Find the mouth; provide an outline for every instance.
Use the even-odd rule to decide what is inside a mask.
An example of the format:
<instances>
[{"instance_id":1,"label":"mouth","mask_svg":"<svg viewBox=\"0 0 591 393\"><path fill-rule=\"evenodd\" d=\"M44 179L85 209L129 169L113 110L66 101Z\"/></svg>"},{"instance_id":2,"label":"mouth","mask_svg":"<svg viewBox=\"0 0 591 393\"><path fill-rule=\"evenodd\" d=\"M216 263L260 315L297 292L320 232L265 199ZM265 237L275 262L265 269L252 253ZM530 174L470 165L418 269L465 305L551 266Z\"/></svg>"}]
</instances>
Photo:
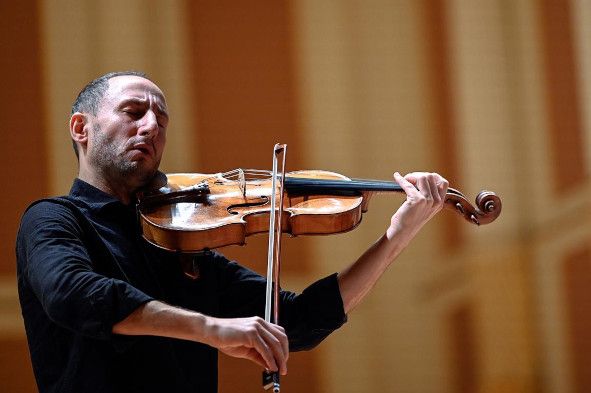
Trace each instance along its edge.
<instances>
[{"instance_id":1,"label":"mouth","mask_svg":"<svg viewBox=\"0 0 591 393\"><path fill-rule=\"evenodd\" d=\"M149 156L153 155L153 151L152 147L147 144L143 143L138 144L134 145L133 145L131 149L129 150L135 150L140 152L146 155L150 155Z\"/></svg>"}]
</instances>

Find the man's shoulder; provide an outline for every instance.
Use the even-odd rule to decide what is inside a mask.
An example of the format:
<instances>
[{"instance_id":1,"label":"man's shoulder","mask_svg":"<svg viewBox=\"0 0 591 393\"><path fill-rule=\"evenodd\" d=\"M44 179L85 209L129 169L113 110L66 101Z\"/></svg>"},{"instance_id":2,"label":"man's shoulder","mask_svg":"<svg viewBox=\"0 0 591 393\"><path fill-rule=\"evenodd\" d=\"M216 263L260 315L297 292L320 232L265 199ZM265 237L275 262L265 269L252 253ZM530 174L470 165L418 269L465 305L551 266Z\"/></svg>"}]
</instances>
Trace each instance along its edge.
<instances>
[{"instance_id":1,"label":"man's shoulder","mask_svg":"<svg viewBox=\"0 0 591 393\"><path fill-rule=\"evenodd\" d=\"M40 199L30 204L23 213L21 220L20 232L26 233L46 223L58 223L71 224L77 221L77 214L76 210L80 208L70 197L64 196L55 197Z\"/></svg>"},{"instance_id":2,"label":"man's shoulder","mask_svg":"<svg viewBox=\"0 0 591 393\"><path fill-rule=\"evenodd\" d=\"M58 198L48 198L33 202L23 213L16 237L16 249L17 261L22 261L26 260L26 255L40 245L60 241L64 239L82 239L84 235L83 225L72 208L67 206L66 203L60 203L62 200Z\"/></svg>"},{"instance_id":3,"label":"man's shoulder","mask_svg":"<svg viewBox=\"0 0 591 393\"><path fill-rule=\"evenodd\" d=\"M73 209L80 208L74 199L68 196L58 196L54 197L50 197L37 200L31 203L25 210L22 217L29 216L35 216L39 215L43 216L53 214L73 213Z\"/></svg>"}]
</instances>

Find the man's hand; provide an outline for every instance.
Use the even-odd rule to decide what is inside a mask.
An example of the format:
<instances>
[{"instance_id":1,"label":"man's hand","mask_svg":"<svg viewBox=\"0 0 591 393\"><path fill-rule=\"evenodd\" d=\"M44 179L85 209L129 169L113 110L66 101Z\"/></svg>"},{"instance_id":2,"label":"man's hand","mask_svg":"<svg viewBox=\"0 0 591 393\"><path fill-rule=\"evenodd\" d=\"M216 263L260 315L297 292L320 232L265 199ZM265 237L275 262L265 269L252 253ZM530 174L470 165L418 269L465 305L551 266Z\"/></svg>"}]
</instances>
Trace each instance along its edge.
<instances>
[{"instance_id":1,"label":"man's hand","mask_svg":"<svg viewBox=\"0 0 591 393\"><path fill-rule=\"evenodd\" d=\"M403 189L407 195L406 201L402 205L391 218L391 223L386 233L388 239L392 239L395 235L403 237L400 240L407 243L412 239L424 224L443 208L444 201L448 186L448 181L438 174L417 172L411 173L403 177L397 172L394 175L395 180Z\"/></svg>"},{"instance_id":2,"label":"man's hand","mask_svg":"<svg viewBox=\"0 0 591 393\"><path fill-rule=\"evenodd\" d=\"M204 342L218 349L229 356L248 359L271 371L278 371L283 375L287 374L287 362L289 354L288 340L283 327L270 323L259 317L225 319L209 317L206 326Z\"/></svg>"}]
</instances>

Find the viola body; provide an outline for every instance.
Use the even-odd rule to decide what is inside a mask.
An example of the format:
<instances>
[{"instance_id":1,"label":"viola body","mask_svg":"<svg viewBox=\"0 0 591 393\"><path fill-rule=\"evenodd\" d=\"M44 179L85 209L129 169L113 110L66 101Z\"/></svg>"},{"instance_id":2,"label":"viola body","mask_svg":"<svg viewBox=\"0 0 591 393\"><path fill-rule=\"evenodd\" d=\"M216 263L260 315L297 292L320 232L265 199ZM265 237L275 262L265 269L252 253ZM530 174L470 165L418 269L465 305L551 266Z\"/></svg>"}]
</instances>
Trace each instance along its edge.
<instances>
[{"instance_id":1,"label":"viola body","mask_svg":"<svg viewBox=\"0 0 591 393\"><path fill-rule=\"evenodd\" d=\"M236 170L222 174L194 174L190 173L166 174L165 186L138 196L138 213L144 238L153 244L170 251L192 252L232 245L244 245L248 236L269 231L270 201L273 188L268 171ZM306 170L286 173L284 184L283 209L281 216L282 232L293 236L306 235L325 235L346 232L356 227L360 222L372 195L382 192L403 192L400 186L393 182L360 180L353 180L343 175L323 170ZM500 214L501 201L493 192L482 191L476 199L477 208L473 207L459 191L449 188L444 206L461 214L466 220L479 225L491 222Z\"/></svg>"},{"instance_id":2,"label":"viola body","mask_svg":"<svg viewBox=\"0 0 591 393\"><path fill-rule=\"evenodd\" d=\"M270 179L247 180L243 190L238 181L230 180L219 174L167 174L169 191L179 191L203 182L208 182L208 192L185 201L172 200L167 202L151 204L140 209L140 221L144 238L157 246L170 250L190 252L221 247L233 244L244 245L247 236L268 232L272 183ZM365 205L363 195L332 195L304 194L295 190L286 192L283 201L282 232L293 236L330 234L348 231L359 225ZM286 178L292 178L349 180L346 176L326 171L315 170L289 173Z\"/></svg>"}]
</instances>

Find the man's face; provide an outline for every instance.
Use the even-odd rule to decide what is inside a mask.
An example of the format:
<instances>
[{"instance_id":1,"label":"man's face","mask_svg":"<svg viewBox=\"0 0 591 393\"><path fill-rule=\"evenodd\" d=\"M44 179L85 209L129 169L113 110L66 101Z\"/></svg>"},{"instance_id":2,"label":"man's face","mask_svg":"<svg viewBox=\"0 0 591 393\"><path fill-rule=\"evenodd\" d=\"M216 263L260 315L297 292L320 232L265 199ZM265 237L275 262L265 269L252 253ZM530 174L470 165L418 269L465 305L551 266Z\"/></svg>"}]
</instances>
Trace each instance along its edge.
<instances>
[{"instance_id":1,"label":"man's face","mask_svg":"<svg viewBox=\"0 0 591 393\"><path fill-rule=\"evenodd\" d=\"M143 185L151 179L158 169L165 144L168 117L165 99L160 89L149 80L136 76L117 76L109 80L109 87L100 103L97 115L91 119L92 129L88 138L87 153L89 165L101 173L106 179L114 180L138 187Z\"/></svg>"}]
</instances>

